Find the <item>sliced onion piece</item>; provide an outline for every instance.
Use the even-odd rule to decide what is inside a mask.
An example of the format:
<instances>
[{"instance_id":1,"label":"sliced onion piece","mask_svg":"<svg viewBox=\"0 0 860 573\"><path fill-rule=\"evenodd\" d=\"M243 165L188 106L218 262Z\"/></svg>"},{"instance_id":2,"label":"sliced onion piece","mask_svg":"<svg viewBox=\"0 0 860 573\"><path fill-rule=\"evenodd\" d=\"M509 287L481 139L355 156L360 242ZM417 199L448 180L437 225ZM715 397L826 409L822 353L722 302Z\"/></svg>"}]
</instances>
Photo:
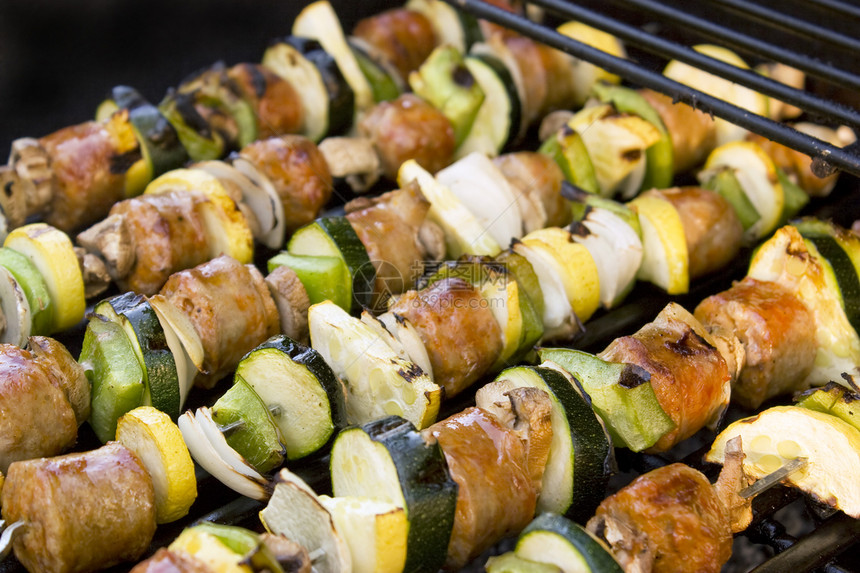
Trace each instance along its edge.
<instances>
[{"instance_id":1,"label":"sliced onion piece","mask_svg":"<svg viewBox=\"0 0 860 573\"><path fill-rule=\"evenodd\" d=\"M283 203L274 186L268 178L258 170L254 164L248 160L240 157L234 157L231 165L251 182L247 189L243 188L243 199L256 215L260 223L262 235L257 240L262 244L271 249L282 249L285 239L286 227ZM263 221L268 221L271 216L271 222L267 226Z\"/></svg>"},{"instance_id":2,"label":"sliced onion piece","mask_svg":"<svg viewBox=\"0 0 860 573\"><path fill-rule=\"evenodd\" d=\"M180 395L179 406L180 409L184 406L186 399L198 372L197 368L190 355L173 325L158 307L150 302L150 305L153 309L164 332L167 345L173 355L179 384L179 391Z\"/></svg>"},{"instance_id":3,"label":"sliced onion piece","mask_svg":"<svg viewBox=\"0 0 860 573\"><path fill-rule=\"evenodd\" d=\"M512 240L523 236L523 221L515 191L508 180L487 156L477 153L472 153L436 173L436 179L451 190L477 219L498 244L503 247L509 246Z\"/></svg>"},{"instance_id":4,"label":"sliced onion piece","mask_svg":"<svg viewBox=\"0 0 860 573\"><path fill-rule=\"evenodd\" d=\"M408 359L416 364L429 376L431 380L434 380L431 362L426 347L417 330L411 322L404 317L392 312L387 312L377 317L402 345L408 355Z\"/></svg>"},{"instance_id":5,"label":"sliced onion piece","mask_svg":"<svg viewBox=\"0 0 860 573\"><path fill-rule=\"evenodd\" d=\"M197 371L206 374L202 367L204 359L204 349L199 335L190 320L171 302L163 295L157 294L147 299L150 304L156 312L160 320L169 324L171 329L180 340L184 349Z\"/></svg>"},{"instance_id":6,"label":"sliced onion piece","mask_svg":"<svg viewBox=\"0 0 860 573\"><path fill-rule=\"evenodd\" d=\"M271 496L271 483L251 467L228 445L219 428L211 417L211 410L207 418L198 411L198 416L189 411L178 418L178 425L191 455L200 466L224 484L238 493L254 499L264 500ZM240 459L242 472L225 460L221 453L227 453L229 458Z\"/></svg>"},{"instance_id":7,"label":"sliced onion piece","mask_svg":"<svg viewBox=\"0 0 860 573\"><path fill-rule=\"evenodd\" d=\"M5 319L5 327L0 338L0 342L13 344L23 348L27 343L31 329L31 310L25 294L20 285L6 268L0 266L0 307Z\"/></svg>"}]
</instances>

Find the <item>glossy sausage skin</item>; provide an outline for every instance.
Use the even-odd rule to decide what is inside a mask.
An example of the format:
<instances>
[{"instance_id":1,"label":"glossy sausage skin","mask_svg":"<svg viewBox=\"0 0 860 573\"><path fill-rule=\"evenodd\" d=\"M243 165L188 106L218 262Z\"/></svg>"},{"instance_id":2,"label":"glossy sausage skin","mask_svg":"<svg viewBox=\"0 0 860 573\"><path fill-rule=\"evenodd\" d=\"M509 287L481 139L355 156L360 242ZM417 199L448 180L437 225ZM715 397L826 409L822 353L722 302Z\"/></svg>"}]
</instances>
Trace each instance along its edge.
<instances>
[{"instance_id":1,"label":"glossy sausage skin","mask_svg":"<svg viewBox=\"0 0 860 573\"><path fill-rule=\"evenodd\" d=\"M78 425L74 409L53 371L44 367L29 351L10 344L1 344L0 349L0 472L5 472L13 462L44 456L55 455L72 446L76 442Z\"/></svg>"},{"instance_id":2,"label":"glossy sausage skin","mask_svg":"<svg viewBox=\"0 0 860 573\"><path fill-rule=\"evenodd\" d=\"M244 265L229 256L221 256L196 267L173 274L160 292L190 319L201 339L204 351L203 366L206 374L200 374L195 380L196 385L211 387L222 377L234 369L244 354L280 331L280 321L277 309L261 273L251 265Z\"/></svg>"},{"instance_id":3,"label":"glossy sausage skin","mask_svg":"<svg viewBox=\"0 0 860 573\"><path fill-rule=\"evenodd\" d=\"M303 117L303 108L296 88L289 82L262 65L253 63L243 63L232 66L226 73L242 93L244 99L253 105L257 121L257 139L264 139L275 136L298 133L302 127Z\"/></svg>"},{"instance_id":4,"label":"glossy sausage skin","mask_svg":"<svg viewBox=\"0 0 860 573\"><path fill-rule=\"evenodd\" d=\"M291 233L300 227L313 221L330 198L333 190L333 180L325 159L317 147L311 140L299 135L287 135L253 142L242 149L240 155L250 161L272 182L283 204L287 232Z\"/></svg>"},{"instance_id":5,"label":"glossy sausage skin","mask_svg":"<svg viewBox=\"0 0 860 573\"><path fill-rule=\"evenodd\" d=\"M673 148L675 173L682 173L700 165L716 146L716 135L713 117L686 104L679 102L675 103L669 96L648 89L644 89L639 92L658 113L671 137Z\"/></svg>"},{"instance_id":6,"label":"glossy sausage skin","mask_svg":"<svg viewBox=\"0 0 860 573\"><path fill-rule=\"evenodd\" d=\"M671 464L640 476L618 492L603 501L588 526L592 530L601 518L612 518L633 531L643 534L639 539L644 547L626 548L634 559L647 551L653 558L652 573L717 573L732 554L732 534L727 514L709 481L702 473L683 464Z\"/></svg>"},{"instance_id":7,"label":"glossy sausage skin","mask_svg":"<svg viewBox=\"0 0 860 573\"><path fill-rule=\"evenodd\" d=\"M372 140L382 163L384 173L388 178L395 180L400 167L407 159L413 159L432 174L452 163L455 146L454 132L451 123L443 113L414 94L403 94L395 100L381 103L374 107L362 120L359 125L359 132Z\"/></svg>"},{"instance_id":8,"label":"glossy sausage skin","mask_svg":"<svg viewBox=\"0 0 860 573\"><path fill-rule=\"evenodd\" d=\"M120 289L146 295L156 294L172 273L192 267L205 261L210 251L207 239L206 225L202 214L203 204L209 200L203 193L180 190L155 194L149 194L119 202L110 211L111 215L122 215L132 238L132 246L135 254L133 267L128 275L117 280Z\"/></svg>"},{"instance_id":9,"label":"glossy sausage skin","mask_svg":"<svg viewBox=\"0 0 860 573\"><path fill-rule=\"evenodd\" d=\"M478 408L467 409L427 428L423 433L431 435L437 440L444 453L451 476L458 485L458 493L454 525L448 548L446 569L457 570L505 536L521 531L534 517L537 496L529 472L525 447L514 432L500 425L490 413Z\"/></svg>"},{"instance_id":10,"label":"glossy sausage skin","mask_svg":"<svg viewBox=\"0 0 860 573\"><path fill-rule=\"evenodd\" d=\"M64 231L72 231L105 217L113 204L124 197L125 170L129 167L121 162L114 140L104 125L93 121L65 128L42 138L38 141L50 155L53 174L53 195L49 210L44 217L45 222Z\"/></svg>"},{"instance_id":11,"label":"glossy sausage skin","mask_svg":"<svg viewBox=\"0 0 860 573\"><path fill-rule=\"evenodd\" d=\"M424 253L417 234L431 205L416 187L409 187L392 191L372 200L361 198L346 205L347 218L367 251L368 255L376 270L375 291L380 298L388 294L399 294L411 286L422 274ZM375 302L374 308L380 308Z\"/></svg>"},{"instance_id":12,"label":"glossy sausage skin","mask_svg":"<svg viewBox=\"0 0 860 573\"><path fill-rule=\"evenodd\" d=\"M421 13L403 8L394 8L373 16L360 20L353 31L353 35L365 41L385 60L395 68L403 80L408 79L409 73L418 69L430 55L437 43L431 22Z\"/></svg>"},{"instance_id":13,"label":"glossy sausage skin","mask_svg":"<svg viewBox=\"0 0 860 573\"><path fill-rule=\"evenodd\" d=\"M745 365L732 389L732 400L750 408L757 408L766 400L772 397L806 389L805 380L813 366L817 348L809 326L815 323L812 313L799 298L779 284L746 277L727 290L704 299L695 310L695 315L705 327L721 326L734 333L742 343L746 356Z\"/></svg>"},{"instance_id":14,"label":"glossy sausage skin","mask_svg":"<svg viewBox=\"0 0 860 573\"><path fill-rule=\"evenodd\" d=\"M650 373L652 386L658 401L663 409L676 425L675 429L662 436L649 451L665 451L681 441L691 436L716 418L725 408L726 389L731 377L727 364L719 351L699 334L688 322L669 316L664 312L633 335L616 338L599 356L607 361L631 363L641 366Z\"/></svg>"},{"instance_id":15,"label":"glossy sausage skin","mask_svg":"<svg viewBox=\"0 0 860 573\"><path fill-rule=\"evenodd\" d=\"M56 386L63 390L75 413L77 424L81 424L89 418L91 407L91 388L82 366L70 353L68 349L56 339L44 336L31 336L28 341L28 347L34 358L48 373L52 375Z\"/></svg>"},{"instance_id":16,"label":"glossy sausage skin","mask_svg":"<svg viewBox=\"0 0 860 573\"><path fill-rule=\"evenodd\" d=\"M542 227L559 227L571 223L572 215L570 204L560 193L564 176L556 162L546 154L534 152L515 152L502 155L492 160L518 192L518 203L526 198L545 218ZM527 228L527 233L537 229Z\"/></svg>"},{"instance_id":17,"label":"glossy sausage skin","mask_svg":"<svg viewBox=\"0 0 860 573\"><path fill-rule=\"evenodd\" d=\"M118 442L110 442L103 447L89 452L17 462L11 466L2 491L2 516L8 523L23 519L28 525L15 540L13 545L16 556L29 571L47 573L76 573L105 568L118 563L139 558L148 547L156 530L153 482L137 456Z\"/></svg>"},{"instance_id":18,"label":"glossy sausage skin","mask_svg":"<svg viewBox=\"0 0 860 573\"><path fill-rule=\"evenodd\" d=\"M486 300L472 285L460 279L449 278L438 282L421 291L408 291L393 304L389 310L406 318L415 326L427 349L436 383L445 388L446 396L451 397L468 387L490 368L502 350L501 330Z\"/></svg>"}]
</instances>

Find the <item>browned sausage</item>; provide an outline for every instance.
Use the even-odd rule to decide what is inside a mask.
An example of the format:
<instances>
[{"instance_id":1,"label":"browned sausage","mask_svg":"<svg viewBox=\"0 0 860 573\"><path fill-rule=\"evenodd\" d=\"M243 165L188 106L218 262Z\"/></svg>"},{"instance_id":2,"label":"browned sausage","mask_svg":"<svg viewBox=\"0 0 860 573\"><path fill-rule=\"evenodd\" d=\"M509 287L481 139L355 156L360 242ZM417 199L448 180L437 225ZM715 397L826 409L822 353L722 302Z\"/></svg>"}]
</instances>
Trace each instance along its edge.
<instances>
[{"instance_id":1,"label":"browned sausage","mask_svg":"<svg viewBox=\"0 0 860 573\"><path fill-rule=\"evenodd\" d=\"M721 413L725 406L726 390L731 378L727 363L718 350L696 332L690 323L670 314L665 310L651 322L632 335L617 338L600 354L601 358L613 362L633 363L642 367L651 374L650 380L659 403L666 413L677 426L658 440L651 451L664 451L694 434Z\"/></svg>"},{"instance_id":2,"label":"browned sausage","mask_svg":"<svg viewBox=\"0 0 860 573\"><path fill-rule=\"evenodd\" d=\"M502 349L501 329L486 301L479 291L463 280L450 278L440 281L421 291L408 291L391 306L390 311L406 318L416 327L427 349L436 383L445 388L446 396L451 397L468 387L492 366Z\"/></svg>"},{"instance_id":3,"label":"browned sausage","mask_svg":"<svg viewBox=\"0 0 860 573\"><path fill-rule=\"evenodd\" d=\"M608 528L624 531L627 535L626 543L613 547L615 554L627 571L651 571L655 573L718 573L732 554L732 533L727 513L710 482L702 473L683 464L671 464L640 476L618 492L603 501L588 524L590 530L599 532Z\"/></svg>"},{"instance_id":4,"label":"browned sausage","mask_svg":"<svg viewBox=\"0 0 860 573\"><path fill-rule=\"evenodd\" d=\"M409 73L418 69L430 55L437 43L431 22L421 13L403 8L394 8L373 16L360 20L353 31L353 35L364 40L383 58L397 70L403 80L408 79Z\"/></svg>"},{"instance_id":5,"label":"browned sausage","mask_svg":"<svg viewBox=\"0 0 860 573\"><path fill-rule=\"evenodd\" d=\"M7 522L24 521L27 525L13 543L15 555L29 571L47 573L75 573L105 568L124 561L137 559L148 548L156 528L154 493L152 479L135 454L117 442L111 442L94 451L18 462L11 465L2 492L2 515Z\"/></svg>"},{"instance_id":6,"label":"browned sausage","mask_svg":"<svg viewBox=\"0 0 860 573\"><path fill-rule=\"evenodd\" d=\"M43 216L46 222L64 231L74 230L105 217L112 205L124 197L125 172L131 164L121 156L115 141L105 125L93 121L65 128L42 138L38 141L50 155L53 174L53 193L48 212Z\"/></svg>"},{"instance_id":7,"label":"browned sausage","mask_svg":"<svg viewBox=\"0 0 860 573\"><path fill-rule=\"evenodd\" d=\"M501 155L493 160L495 164L512 184L518 193L518 202L525 198L546 216L543 226L561 227L571 223L572 213L570 205L561 195L561 188L564 176L557 163L546 154L533 152L515 152ZM537 230L532 228L525 231Z\"/></svg>"},{"instance_id":8,"label":"browned sausage","mask_svg":"<svg viewBox=\"0 0 860 573\"><path fill-rule=\"evenodd\" d=\"M686 186L659 190L652 190L645 192L666 199L675 206L680 216L685 233L689 262L688 272L691 280L721 269L736 257L742 245L743 237L743 228L733 207L719 193L692 186Z\"/></svg>"},{"instance_id":9,"label":"browned sausage","mask_svg":"<svg viewBox=\"0 0 860 573\"><path fill-rule=\"evenodd\" d=\"M30 352L10 344L1 344L0 349L0 472L5 472L12 462L45 456L55 455L72 446L76 442L78 425L73 407L63 389L59 384L53 371L44 367L44 362L37 361Z\"/></svg>"},{"instance_id":10,"label":"browned sausage","mask_svg":"<svg viewBox=\"0 0 860 573\"><path fill-rule=\"evenodd\" d=\"M56 386L63 390L75 413L77 424L81 424L89 418L91 406L91 391L90 384L80 363L73 357L65 346L55 339L43 336L30 336L28 343L28 347L36 362L42 366L52 376Z\"/></svg>"},{"instance_id":11,"label":"browned sausage","mask_svg":"<svg viewBox=\"0 0 860 573\"><path fill-rule=\"evenodd\" d=\"M525 446L514 432L500 425L492 415L478 407L467 409L427 428L423 433L436 439L443 451L452 477L458 486L458 492L454 525L448 547L446 569L456 570L507 535L521 531L534 517L537 496L529 473Z\"/></svg>"},{"instance_id":12,"label":"browned sausage","mask_svg":"<svg viewBox=\"0 0 860 573\"><path fill-rule=\"evenodd\" d=\"M694 314L706 328L721 326L734 333L742 343L746 356L745 365L732 388L732 399L747 407L756 408L769 398L806 389L805 380L813 366L817 347L810 338L810 325L814 324L814 318L808 308L799 298L777 283L761 281L747 277L726 291L706 298L697 307Z\"/></svg>"},{"instance_id":13,"label":"browned sausage","mask_svg":"<svg viewBox=\"0 0 860 573\"><path fill-rule=\"evenodd\" d=\"M262 65L251 63L241 63L230 68L227 72L228 76L235 84L241 92L244 100L250 102L255 111L257 128L257 139L264 139L275 136L298 133L302 127L303 117L303 110L299 96L294 86L289 82Z\"/></svg>"},{"instance_id":14,"label":"browned sausage","mask_svg":"<svg viewBox=\"0 0 860 573\"><path fill-rule=\"evenodd\" d=\"M686 104L680 102L674 103L672 98L661 93L643 88L640 92L660 116L672 139L674 158L674 172L679 173L685 172L701 164L716 145L716 135L713 117Z\"/></svg>"},{"instance_id":15,"label":"browned sausage","mask_svg":"<svg viewBox=\"0 0 860 573\"><path fill-rule=\"evenodd\" d=\"M332 177L324 157L315 144L307 138L297 135L287 135L253 142L242 149L240 155L253 163L272 182L282 201L286 220L286 228L289 233L312 221L329 200L333 190Z\"/></svg>"},{"instance_id":16,"label":"browned sausage","mask_svg":"<svg viewBox=\"0 0 860 573\"><path fill-rule=\"evenodd\" d=\"M422 274L424 254L419 238L419 230L430 207L429 203L415 186L392 191L372 200L361 198L346 205L347 217L365 247L376 270L375 291L378 295L403 293Z\"/></svg>"},{"instance_id":17,"label":"browned sausage","mask_svg":"<svg viewBox=\"0 0 860 573\"><path fill-rule=\"evenodd\" d=\"M204 374L199 374L194 383L204 387L211 387L222 377L234 369L244 354L280 331L280 323L277 309L262 275L253 265L244 265L229 256L223 255L194 268L174 273L161 290L162 294L190 319L201 339L204 351L203 364Z\"/></svg>"},{"instance_id":18,"label":"browned sausage","mask_svg":"<svg viewBox=\"0 0 860 573\"><path fill-rule=\"evenodd\" d=\"M192 267L206 260L209 255L206 224L202 212L202 204L210 200L204 194L182 190L144 195L119 202L110 210L111 215L121 215L131 238L131 247L134 251L134 263L128 275L115 278L121 290L130 290L140 294L151 295L157 292L173 272Z\"/></svg>"},{"instance_id":19,"label":"browned sausage","mask_svg":"<svg viewBox=\"0 0 860 573\"><path fill-rule=\"evenodd\" d=\"M372 140L379 156L385 175L394 180L400 167L407 159L414 159L424 168L434 173L450 164L453 160L455 145L454 133L452 125L442 112L413 94L403 94L395 100L381 103L374 107L359 124L359 132Z\"/></svg>"}]
</instances>

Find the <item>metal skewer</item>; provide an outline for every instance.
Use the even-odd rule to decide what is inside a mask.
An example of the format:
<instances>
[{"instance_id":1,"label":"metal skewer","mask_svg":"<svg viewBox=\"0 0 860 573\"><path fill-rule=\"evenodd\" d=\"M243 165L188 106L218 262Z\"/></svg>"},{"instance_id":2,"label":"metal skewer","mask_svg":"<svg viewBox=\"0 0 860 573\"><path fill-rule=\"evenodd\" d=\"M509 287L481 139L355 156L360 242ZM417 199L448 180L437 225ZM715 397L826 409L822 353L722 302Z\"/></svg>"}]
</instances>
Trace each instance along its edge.
<instances>
[{"instance_id":1,"label":"metal skewer","mask_svg":"<svg viewBox=\"0 0 860 573\"><path fill-rule=\"evenodd\" d=\"M808 458L804 457L798 457L787 462L773 472L767 475L740 491L738 495L745 499L749 499L778 484L790 475L805 467L808 463Z\"/></svg>"}]
</instances>

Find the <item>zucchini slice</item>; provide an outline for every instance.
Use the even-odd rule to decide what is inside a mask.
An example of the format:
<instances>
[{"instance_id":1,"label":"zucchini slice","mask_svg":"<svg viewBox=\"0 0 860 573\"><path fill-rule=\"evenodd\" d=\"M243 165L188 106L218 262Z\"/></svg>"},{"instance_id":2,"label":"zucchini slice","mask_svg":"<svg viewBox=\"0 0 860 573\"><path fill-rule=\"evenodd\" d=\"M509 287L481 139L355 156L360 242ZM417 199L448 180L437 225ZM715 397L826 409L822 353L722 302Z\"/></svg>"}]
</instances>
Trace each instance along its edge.
<instances>
[{"instance_id":1,"label":"zucchini slice","mask_svg":"<svg viewBox=\"0 0 860 573\"><path fill-rule=\"evenodd\" d=\"M484 39L478 20L471 14L463 10L459 10L441 0L408 0L405 6L406 9L421 13L430 21L440 45L451 45L461 53L468 53L474 44Z\"/></svg>"},{"instance_id":2,"label":"zucchini slice","mask_svg":"<svg viewBox=\"0 0 860 573\"><path fill-rule=\"evenodd\" d=\"M374 56L374 47L359 37L349 37L348 43L362 72L370 85L374 101L378 103L395 99L405 91L405 80L400 75L395 68L382 58Z\"/></svg>"},{"instance_id":3,"label":"zucchini slice","mask_svg":"<svg viewBox=\"0 0 860 573\"><path fill-rule=\"evenodd\" d=\"M805 218L792 224L805 239L813 244L818 253L830 267L842 298L842 305L848 319L854 328L860 333L860 280L857 275L860 271L860 238L830 222L809 218Z\"/></svg>"},{"instance_id":4,"label":"zucchini slice","mask_svg":"<svg viewBox=\"0 0 860 573\"><path fill-rule=\"evenodd\" d=\"M416 572L437 572L444 563L454 521L458 488L448 471L443 453L437 443L427 443L411 423L395 415L357 427L351 427L341 432L336 439L331 453L331 472L334 495L366 497L390 503L405 509L408 522L406 561L403 571Z\"/></svg>"},{"instance_id":5,"label":"zucchini slice","mask_svg":"<svg viewBox=\"0 0 860 573\"><path fill-rule=\"evenodd\" d=\"M622 568L604 545L582 526L560 515L552 513L543 513L530 523L519 536L515 551L517 557L557 566L563 573L622 573Z\"/></svg>"},{"instance_id":6,"label":"zucchini slice","mask_svg":"<svg viewBox=\"0 0 860 573\"><path fill-rule=\"evenodd\" d=\"M326 136L334 135L347 131L354 121L355 98L353 90L345 79L332 55L325 51L317 40L295 36L289 36L270 46L263 55L262 64L293 85L302 87L298 90L304 112L302 134L317 143Z\"/></svg>"},{"instance_id":7,"label":"zucchini slice","mask_svg":"<svg viewBox=\"0 0 860 573\"><path fill-rule=\"evenodd\" d=\"M413 362L403 359L381 338L375 330L357 318L351 316L330 301L311 306L308 316L312 345L322 356L337 376L344 382L346 389L347 419L349 423L360 424L388 415L402 416L421 429L435 422L441 399L441 389Z\"/></svg>"},{"instance_id":8,"label":"zucchini slice","mask_svg":"<svg viewBox=\"0 0 860 573\"><path fill-rule=\"evenodd\" d=\"M361 111L367 110L374 105L374 98L370 85L362 71L360 66L344 35L340 21L331 4L326 0L317 0L304 8L295 19L293 23L292 34L296 36L309 38L317 40L326 51L334 58L341 72L354 93L354 101L356 110Z\"/></svg>"},{"instance_id":9,"label":"zucchini slice","mask_svg":"<svg viewBox=\"0 0 860 573\"><path fill-rule=\"evenodd\" d=\"M484 92L485 98L469 131L461 145L456 149L456 157L465 157L474 151L486 156L495 157L511 142L518 136L522 115L522 106L515 82L509 70L501 60L488 54L466 56L464 63Z\"/></svg>"},{"instance_id":10,"label":"zucchini slice","mask_svg":"<svg viewBox=\"0 0 860 573\"><path fill-rule=\"evenodd\" d=\"M348 219L342 216L320 217L315 221L299 229L294 233L287 246L287 251L292 255L305 255L337 257L344 262L349 272L345 282L334 286L334 288L348 294L349 305L343 309L356 314L363 308L371 306L375 285L375 268L370 260L366 249Z\"/></svg>"},{"instance_id":11,"label":"zucchini slice","mask_svg":"<svg viewBox=\"0 0 860 573\"><path fill-rule=\"evenodd\" d=\"M67 234L45 223L31 223L12 230L4 241L4 246L28 257L44 279L49 293L53 310L50 332L59 332L77 325L84 317L86 305L83 277L71 240Z\"/></svg>"},{"instance_id":12,"label":"zucchini slice","mask_svg":"<svg viewBox=\"0 0 860 573\"><path fill-rule=\"evenodd\" d=\"M25 294L29 306L30 324L30 333L34 335L42 335L47 334L51 331L52 315L53 311L50 294L46 281L29 258L11 249L4 247L0 247L0 265L10 273ZM10 319L10 315L6 314L7 323Z\"/></svg>"},{"instance_id":13,"label":"zucchini slice","mask_svg":"<svg viewBox=\"0 0 860 573\"><path fill-rule=\"evenodd\" d=\"M120 85L112 88L110 97L101 103L96 113L97 121L106 120L115 110L128 109L129 119L139 143L141 151L150 171L150 180L170 170L179 168L188 161L188 154L181 142L176 130L158 108L149 102L135 88Z\"/></svg>"},{"instance_id":14,"label":"zucchini slice","mask_svg":"<svg viewBox=\"0 0 860 573\"><path fill-rule=\"evenodd\" d=\"M561 373L553 369L544 367L513 367L505 370L498 375L494 382L479 389L476 395L476 406L489 408L493 403L500 401L505 392L520 387L533 387L545 391L552 401L551 419L553 435L541 493L537 503L538 512L549 511L559 513L583 522L589 518L603 498L614 459L612 445L599 419L587 401Z\"/></svg>"},{"instance_id":15,"label":"zucchini slice","mask_svg":"<svg viewBox=\"0 0 860 573\"><path fill-rule=\"evenodd\" d=\"M128 335L120 325L96 315L89 320L84 335L79 361L92 388L91 409L89 423L99 440L105 443L115 438L117 422L120 417L141 404L145 388L144 373Z\"/></svg>"},{"instance_id":16,"label":"zucchini slice","mask_svg":"<svg viewBox=\"0 0 860 573\"><path fill-rule=\"evenodd\" d=\"M287 458L291 460L306 456L324 447L336 431L346 425L346 408L342 386L319 352L296 342L284 335L278 335L261 344L247 354L237 366L236 377L248 383L272 414L272 419L279 429L286 447Z\"/></svg>"},{"instance_id":17,"label":"zucchini slice","mask_svg":"<svg viewBox=\"0 0 860 573\"><path fill-rule=\"evenodd\" d=\"M126 332L144 373L145 390L141 405L151 405L168 414L175 420L180 413L182 393L175 358L169 346L162 326L150 303L141 295L130 292L99 302L94 308L93 312L121 326Z\"/></svg>"}]
</instances>

